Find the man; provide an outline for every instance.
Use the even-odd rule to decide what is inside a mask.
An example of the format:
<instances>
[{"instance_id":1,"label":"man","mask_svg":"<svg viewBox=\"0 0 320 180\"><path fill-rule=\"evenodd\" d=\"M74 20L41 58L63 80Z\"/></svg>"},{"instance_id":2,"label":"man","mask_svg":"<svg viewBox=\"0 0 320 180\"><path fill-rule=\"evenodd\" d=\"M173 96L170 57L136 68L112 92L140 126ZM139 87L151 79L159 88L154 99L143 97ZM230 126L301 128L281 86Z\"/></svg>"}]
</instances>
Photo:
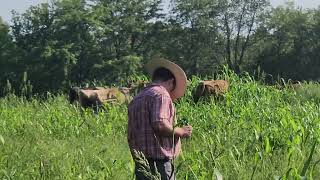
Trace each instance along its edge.
<instances>
[{"instance_id":1,"label":"man","mask_svg":"<svg viewBox=\"0 0 320 180\"><path fill-rule=\"evenodd\" d=\"M128 141L131 152L135 150L142 152L148 160L153 175L156 167L161 176L161 180L175 179L171 161L181 152L181 145L180 138L186 138L191 136L192 132L192 126L176 127L174 129L175 113L175 109L172 101L177 99L183 96L186 88L187 79L183 70L177 65L165 59L156 59L147 64L147 69L152 78L152 83L141 91L130 103L128 109ZM135 169L136 179L146 179L141 172Z\"/></svg>"}]
</instances>

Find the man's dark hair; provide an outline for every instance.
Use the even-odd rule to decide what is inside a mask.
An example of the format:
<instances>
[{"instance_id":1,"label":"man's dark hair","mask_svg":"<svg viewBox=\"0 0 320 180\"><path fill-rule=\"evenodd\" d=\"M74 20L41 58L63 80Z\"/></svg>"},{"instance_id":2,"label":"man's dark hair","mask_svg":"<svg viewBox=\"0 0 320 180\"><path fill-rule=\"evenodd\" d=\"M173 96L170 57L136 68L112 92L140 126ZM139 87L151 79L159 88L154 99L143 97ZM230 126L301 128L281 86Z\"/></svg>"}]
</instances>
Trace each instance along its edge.
<instances>
[{"instance_id":1,"label":"man's dark hair","mask_svg":"<svg viewBox=\"0 0 320 180\"><path fill-rule=\"evenodd\" d=\"M152 81L166 81L172 79L176 80L175 79L175 78L173 74L172 74L170 70L166 69L167 68L159 67L161 68L157 68L154 72L152 77Z\"/></svg>"}]
</instances>

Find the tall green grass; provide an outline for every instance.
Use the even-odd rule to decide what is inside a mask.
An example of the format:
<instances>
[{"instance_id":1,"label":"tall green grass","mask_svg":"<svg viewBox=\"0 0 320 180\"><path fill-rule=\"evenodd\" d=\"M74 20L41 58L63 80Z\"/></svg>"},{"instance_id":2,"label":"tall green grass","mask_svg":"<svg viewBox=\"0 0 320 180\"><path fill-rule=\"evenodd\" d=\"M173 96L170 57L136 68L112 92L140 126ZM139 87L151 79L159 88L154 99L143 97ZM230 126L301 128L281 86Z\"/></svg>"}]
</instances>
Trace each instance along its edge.
<instances>
[{"instance_id":1,"label":"tall green grass","mask_svg":"<svg viewBox=\"0 0 320 180\"><path fill-rule=\"evenodd\" d=\"M320 110L319 103L316 98L301 98L301 94L289 89L279 90L270 86L263 86L249 76L240 78L227 70L216 78L227 79L230 83L230 89L223 100L205 99L195 104L192 99L192 90L200 79L195 76L190 80L186 96L176 103L178 121L183 118L187 118L190 124L194 126L193 137L183 140L183 151L175 163L177 174L177 179L215 179L221 176L225 179L294 179L301 178L320 179L320 154L318 146L320 131ZM127 117L126 105L107 106L105 111L95 113L90 110L80 111L78 107L68 104L66 95L50 96L45 101L35 97L29 101L12 95L0 99L0 179L133 179L134 164L129 151L126 139ZM320 87L315 84L315 89Z\"/></svg>"}]
</instances>

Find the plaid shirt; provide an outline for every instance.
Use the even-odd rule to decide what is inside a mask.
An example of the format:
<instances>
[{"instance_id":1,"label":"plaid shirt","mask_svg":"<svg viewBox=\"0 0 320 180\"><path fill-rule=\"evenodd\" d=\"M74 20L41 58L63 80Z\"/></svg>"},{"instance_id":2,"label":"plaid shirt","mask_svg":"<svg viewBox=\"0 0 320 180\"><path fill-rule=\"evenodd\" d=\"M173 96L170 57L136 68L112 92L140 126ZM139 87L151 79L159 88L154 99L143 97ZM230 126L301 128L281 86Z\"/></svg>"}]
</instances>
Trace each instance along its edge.
<instances>
[{"instance_id":1,"label":"plaid shirt","mask_svg":"<svg viewBox=\"0 0 320 180\"><path fill-rule=\"evenodd\" d=\"M130 149L131 150L135 149L144 153L147 158L162 159L168 158L171 159L179 154L181 149L181 145L180 138L175 138L175 150L173 150L173 137L164 137L159 135L155 133L150 123L163 121L167 123L173 127L175 114L175 109L169 94L165 88L159 85L151 84L151 85L142 90L132 101L129 105L128 112L128 141Z\"/></svg>"}]
</instances>

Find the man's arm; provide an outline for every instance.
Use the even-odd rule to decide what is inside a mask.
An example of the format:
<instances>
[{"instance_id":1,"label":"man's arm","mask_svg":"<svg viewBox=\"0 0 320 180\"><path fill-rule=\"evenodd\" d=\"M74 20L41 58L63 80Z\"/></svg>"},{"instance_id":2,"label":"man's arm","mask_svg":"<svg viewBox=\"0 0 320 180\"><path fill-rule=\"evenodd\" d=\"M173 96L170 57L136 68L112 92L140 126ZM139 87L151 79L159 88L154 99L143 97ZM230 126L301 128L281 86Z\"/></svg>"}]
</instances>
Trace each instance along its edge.
<instances>
[{"instance_id":1,"label":"man's arm","mask_svg":"<svg viewBox=\"0 0 320 180\"><path fill-rule=\"evenodd\" d=\"M173 107L172 101L170 97L163 95L159 95L152 100L154 100L153 102L151 107L150 105L150 121L151 125L155 132L156 133L161 136L172 137L173 135L176 137L182 137L182 138L186 137L190 137L192 133L192 126L188 126L180 127L173 128L172 124L169 121L170 117L171 119L172 114L171 114Z\"/></svg>"},{"instance_id":2,"label":"man's arm","mask_svg":"<svg viewBox=\"0 0 320 180\"><path fill-rule=\"evenodd\" d=\"M176 137L187 138L191 136L192 132L192 126L188 125L189 126L177 127L173 129L167 122L166 124L166 120L163 121L159 121L155 122L154 121L152 125L155 132L161 136L172 137L174 133L175 138Z\"/></svg>"}]
</instances>

